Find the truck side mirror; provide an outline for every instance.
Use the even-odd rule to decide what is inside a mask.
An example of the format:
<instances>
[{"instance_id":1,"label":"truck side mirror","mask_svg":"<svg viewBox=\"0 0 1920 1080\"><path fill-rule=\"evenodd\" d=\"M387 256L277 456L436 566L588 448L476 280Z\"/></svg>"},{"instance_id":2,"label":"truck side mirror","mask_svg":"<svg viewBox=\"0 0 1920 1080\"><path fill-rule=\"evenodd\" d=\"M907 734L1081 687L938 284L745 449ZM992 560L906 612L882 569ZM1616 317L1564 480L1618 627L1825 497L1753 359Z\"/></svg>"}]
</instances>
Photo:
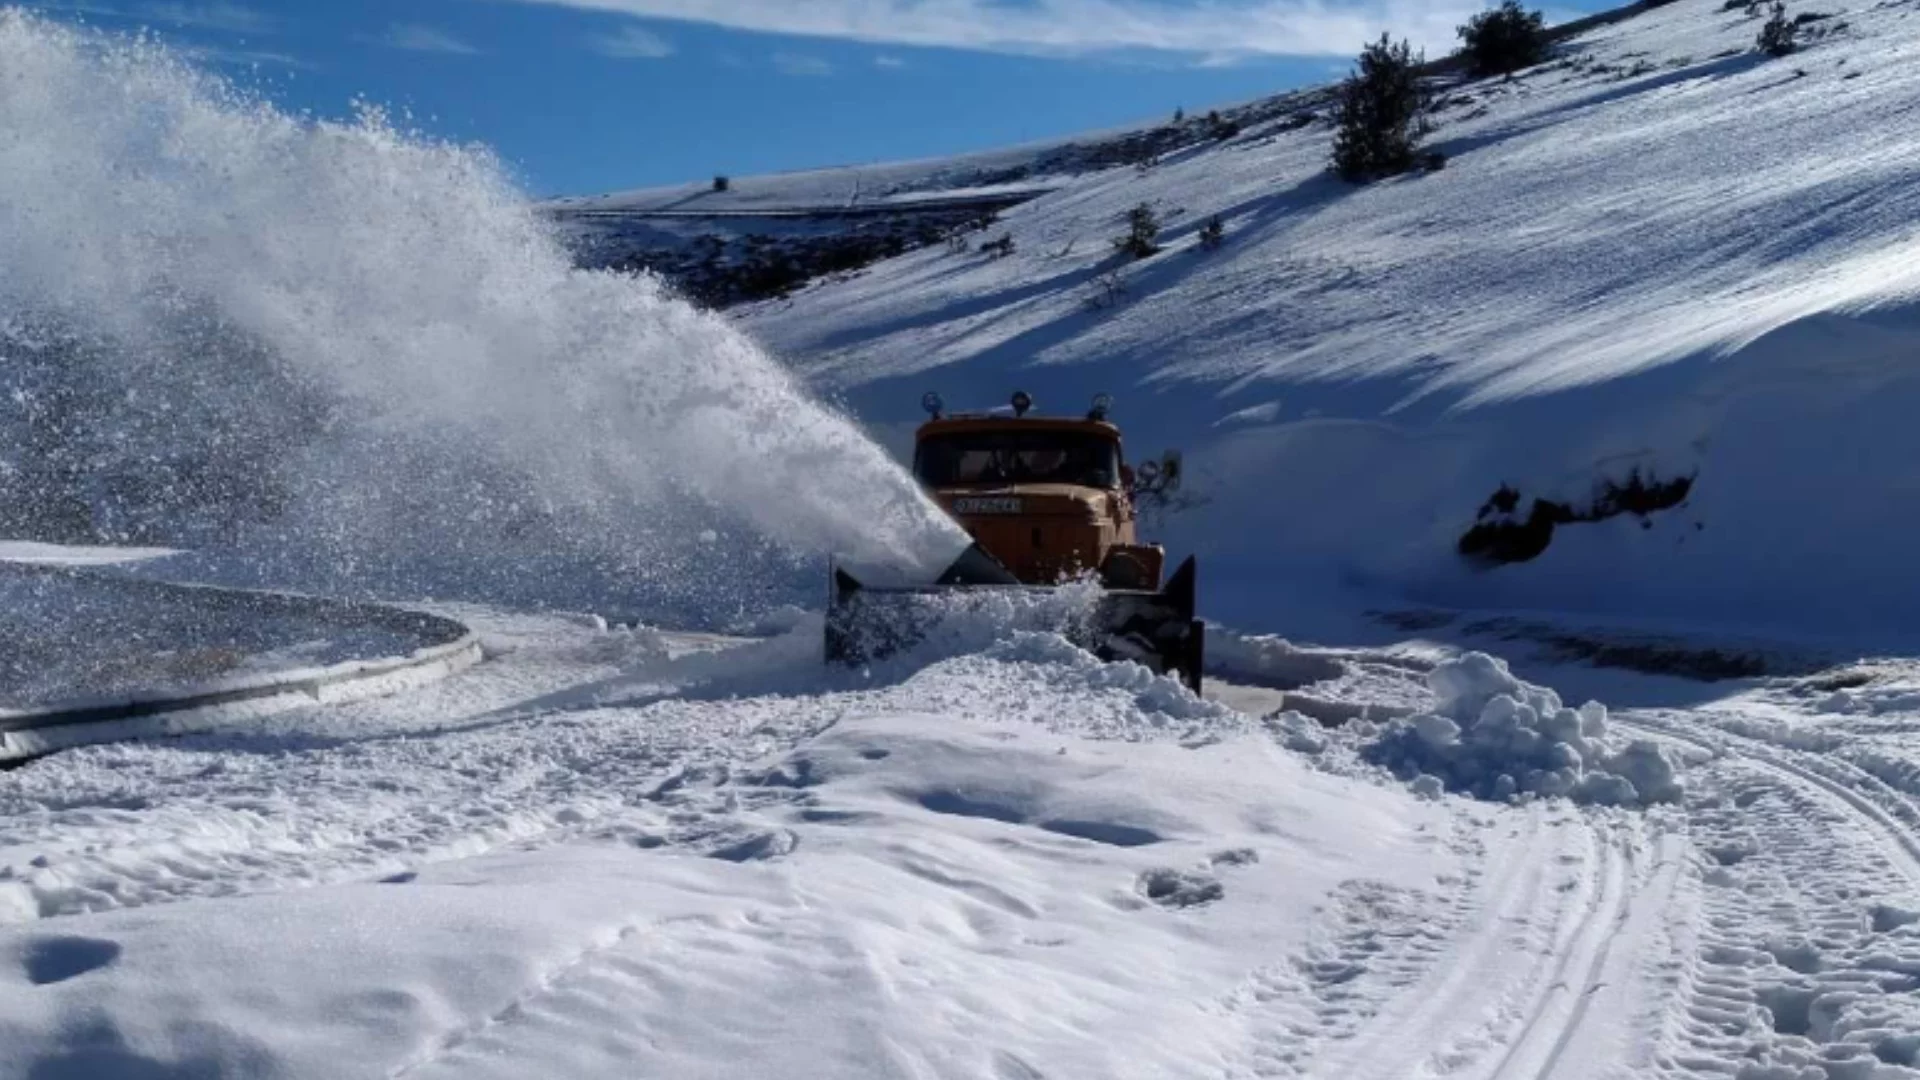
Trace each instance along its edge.
<instances>
[{"instance_id":1,"label":"truck side mirror","mask_svg":"<svg viewBox=\"0 0 1920 1080\"><path fill-rule=\"evenodd\" d=\"M1131 491L1134 487L1136 479L1136 474L1132 467L1124 464L1120 466L1120 480L1122 488Z\"/></svg>"},{"instance_id":2,"label":"truck side mirror","mask_svg":"<svg viewBox=\"0 0 1920 1080\"><path fill-rule=\"evenodd\" d=\"M1159 470L1165 489L1170 490L1177 490L1180 485L1182 470L1182 454L1176 450L1168 450L1163 455Z\"/></svg>"}]
</instances>

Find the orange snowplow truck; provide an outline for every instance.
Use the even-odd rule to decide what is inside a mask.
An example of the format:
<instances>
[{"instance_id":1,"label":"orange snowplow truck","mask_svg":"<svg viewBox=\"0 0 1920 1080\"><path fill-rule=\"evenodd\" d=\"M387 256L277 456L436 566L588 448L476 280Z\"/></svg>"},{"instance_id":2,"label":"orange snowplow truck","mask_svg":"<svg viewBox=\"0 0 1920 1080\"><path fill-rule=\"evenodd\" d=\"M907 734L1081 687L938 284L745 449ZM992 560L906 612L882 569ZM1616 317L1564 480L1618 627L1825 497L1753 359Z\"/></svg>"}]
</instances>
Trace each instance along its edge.
<instances>
[{"instance_id":1,"label":"orange snowplow truck","mask_svg":"<svg viewBox=\"0 0 1920 1080\"><path fill-rule=\"evenodd\" d=\"M1057 629L1104 659L1133 659L1199 689L1205 630L1195 616L1195 562L1189 557L1163 582L1164 548L1138 540L1136 500L1144 493L1162 494L1177 487L1180 474L1177 454L1131 469L1124 460L1120 429L1110 420L1111 398L1100 394L1084 417L1033 416L1029 395L1015 393L1009 411L948 415L937 394L922 399L930 418L916 432L915 477L975 542L933 586L907 589L868 589L842 568L834 569L826 639L828 660L857 663L896 650L921 636L949 590L1009 589L1044 590L1085 576L1098 580L1102 590L1096 610Z\"/></svg>"}]
</instances>

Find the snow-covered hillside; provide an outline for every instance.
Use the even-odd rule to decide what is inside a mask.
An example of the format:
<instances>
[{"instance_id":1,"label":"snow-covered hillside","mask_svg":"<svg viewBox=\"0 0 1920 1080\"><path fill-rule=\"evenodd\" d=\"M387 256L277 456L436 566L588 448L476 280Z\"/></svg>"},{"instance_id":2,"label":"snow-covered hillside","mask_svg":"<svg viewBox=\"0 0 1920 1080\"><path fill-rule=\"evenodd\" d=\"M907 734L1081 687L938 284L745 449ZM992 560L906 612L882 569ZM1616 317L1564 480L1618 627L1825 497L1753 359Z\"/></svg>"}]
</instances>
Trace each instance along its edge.
<instances>
[{"instance_id":1,"label":"snow-covered hillside","mask_svg":"<svg viewBox=\"0 0 1920 1080\"><path fill-rule=\"evenodd\" d=\"M997 404L1018 385L1055 410L1076 410L1097 390L1113 391L1136 454L1184 446L1200 506L1165 523L1166 539L1203 555L1206 607L1221 618L1287 623L1275 600L1327 585L1357 586L1381 603L1571 610L1836 632L1898 628L1920 598L1920 579L1907 572L1920 391L1911 362L1920 346L1920 20L1913 5L1849 0L1791 7L1805 22L1801 52L1773 61L1752 50L1759 19L1714 0L1681 0L1562 43L1552 61L1509 80L1443 82L1431 144L1449 156L1444 171L1353 188L1329 176L1326 116L1277 115L1223 142L1197 140L1153 164L1060 179L1058 189L1002 215L1018 251L999 260L932 247L737 313L751 331L900 448L926 388L960 406ZM1459 557L1458 544L1503 484L1520 496L1503 520L1524 520L1535 497L1583 510L1605 484L1626 485L1636 472L1647 481L1695 480L1679 506L1558 528L1537 560L1486 570ZM1151 205L1165 225L1162 254L1123 265L1109 246L1130 206ZM1217 214L1227 227L1221 251L1197 250L1196 230Z\"/></svg>"}]
</instances>

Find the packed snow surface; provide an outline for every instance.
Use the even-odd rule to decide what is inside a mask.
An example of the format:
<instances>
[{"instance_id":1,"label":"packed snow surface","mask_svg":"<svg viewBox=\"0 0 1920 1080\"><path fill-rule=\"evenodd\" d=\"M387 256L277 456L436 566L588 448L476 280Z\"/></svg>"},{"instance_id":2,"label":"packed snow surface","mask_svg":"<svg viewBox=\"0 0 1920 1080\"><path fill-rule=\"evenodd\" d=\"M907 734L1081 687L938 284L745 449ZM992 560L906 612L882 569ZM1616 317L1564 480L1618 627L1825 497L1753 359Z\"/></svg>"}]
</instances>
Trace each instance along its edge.
<instances>
[{"instance_id":1,"label":"packed snow surface","mask_svg":"<svg viewBox=\"0 0 1920 1080\"><path fill-rule=\"evenodd\" d=\"M1581 808L1562 798L1482 800L1410 788L1368 761L1384 727L1365 720L1330 729L1297 712L1254 709L1259 687L1224 682L1212 701L1134 666L1102 664L1050 634L1015 630L987 648L929 646L909 662L861 674L818 667L818 622L760 641L605 628L598 620L456 609L486 640L488 662L403 697L306 708L212 735L69 751L0 775L0 1074L27 1076L857 1076L1200 1076L1913 1077L1920 1029L1911 973L1920 970L1920 843L1912 838L1914 770L1884 714L1860 725L1820 709L1831 692L1789 679L1732 688L1706 707L1616 710L1611 729L1660 744L1676 781L1653 809ZM1408 704L1433 717L1478 699L1542 705L1552 695L1479 657L1412 640L1386 649L1320 649L1266 640L1237 645L1330 704ZM1906 677L1888 661L1872 679Z\"/></svg>"}]
</instances>

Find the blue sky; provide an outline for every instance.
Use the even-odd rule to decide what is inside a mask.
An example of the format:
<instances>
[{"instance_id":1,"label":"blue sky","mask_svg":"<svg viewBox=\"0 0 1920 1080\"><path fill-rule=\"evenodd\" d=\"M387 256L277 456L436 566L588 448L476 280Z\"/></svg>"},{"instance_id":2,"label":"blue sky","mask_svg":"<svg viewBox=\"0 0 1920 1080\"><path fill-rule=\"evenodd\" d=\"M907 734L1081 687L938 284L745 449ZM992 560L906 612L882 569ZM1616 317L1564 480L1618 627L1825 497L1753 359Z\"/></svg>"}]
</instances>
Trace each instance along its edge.
<instances>
[{"instance_id":1,"label":"blue sky","mask_svg":"<svg viewBox=\"0 0 1920 1080\"><path fill-rule=\"evenodd\" d=\"M358 97L411 112L412 124L442 137L492 145L533 195L580 194L733 175L954 153L1170 115L1175 108L1203 109L1334 76L1362 41L1387 28L1439 52L1479 0L42 0L51 13L111 30L150 29L292 109L337 117Z\"/></svg>"}]
</instances>

